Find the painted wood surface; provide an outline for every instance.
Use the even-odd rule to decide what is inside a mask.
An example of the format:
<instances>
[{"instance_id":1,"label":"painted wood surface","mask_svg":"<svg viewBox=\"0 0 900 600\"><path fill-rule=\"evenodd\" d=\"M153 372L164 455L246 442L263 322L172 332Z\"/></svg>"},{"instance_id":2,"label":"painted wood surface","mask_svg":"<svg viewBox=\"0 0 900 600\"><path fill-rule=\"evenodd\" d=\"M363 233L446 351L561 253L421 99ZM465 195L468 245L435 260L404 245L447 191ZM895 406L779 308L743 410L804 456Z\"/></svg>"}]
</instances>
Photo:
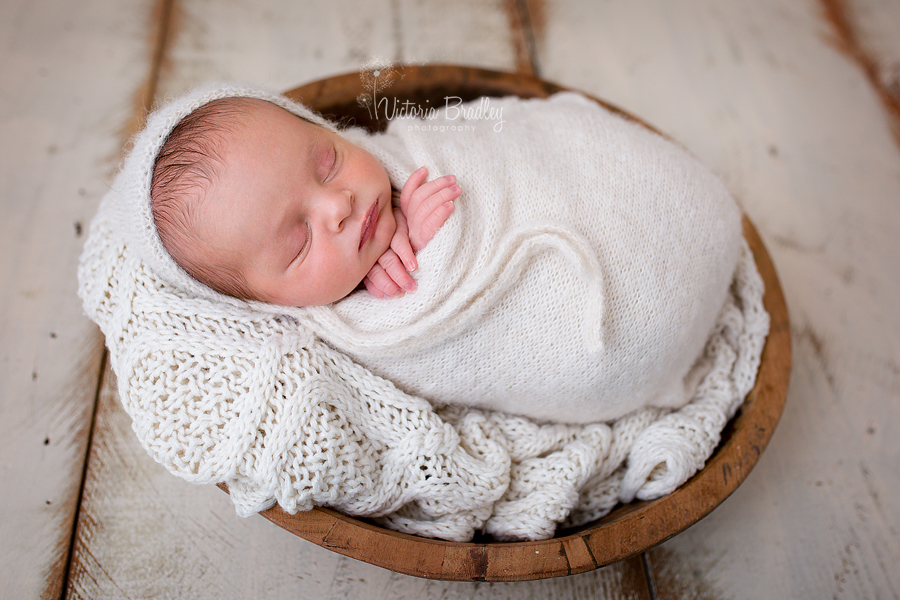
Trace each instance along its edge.
<instances>
[{"instance_id":1,"label":"painted wood surface","mask_svg":"<svg viewBox=\"0 0 900 600\"><path fill-rule=\"evenodd\" d=\"M0 598L650 598L872 598L900 598L900 471L900 422L900 282L896 258L900 253L900 136L887 94L896 98L900 10L889 0L774 0L674 3L657 0L551 0L333 2L150 0L67 2L4 0L0 22L0 387ZM411 578L354 561L307 543L259 518L238 519L222 491L185 484L164 472L140 449L105 372L92 435L91 422L100 371L102 341L75 298L74 269L86 225L110 179L124 140L153 99L211 79L245 79L281 89L358 67L377 56L410 62L459 62L492 68L525 71L593 93L627 109L684 143L724 178L757 226L779 271L794 326L794 372L785 413L772 441L748 480L709 517L646 555L647 578L641 558L567 578L512 584L447 583ZM79 490L90 443L83 499L79 505ZM76 511L75 551L68 562Z\"/></svg>"},{"instance_id":2,"label":"painted wood surface","mask_svg":"<svg viewBox=\"0 0 900 600\"><path fill-rule=\"evenodd\" d=\"M159 96L180 93L198 83L213 80L246 81L284 91L305 82L343 72L358 71L362 65L375 60L406 63L451 62L508 70L516 69L516 40L504 0L465 0L458 2L418 2L411 0L383 0L372 2L353 0L314 0L300 3L281 0L239 1L220 3L197 0L175 1L170 28L171 38L159 78Z\"/></svg>"},{"instance_id":3,"label":"painted wood surface","mask_svg":"<svg viewBox=\"0 0 900 600\"><path fill-rule=\"evenodd\" d=\"M0 599L60 598L77 508L104 344L95 326L84 318L76 294L75 268L88 225L116 165L135 103L150 69L147 43L150 3L140 0L80 3L43 0L5 0L0 7L0 483Z\"/></svg>"}]
</instances>

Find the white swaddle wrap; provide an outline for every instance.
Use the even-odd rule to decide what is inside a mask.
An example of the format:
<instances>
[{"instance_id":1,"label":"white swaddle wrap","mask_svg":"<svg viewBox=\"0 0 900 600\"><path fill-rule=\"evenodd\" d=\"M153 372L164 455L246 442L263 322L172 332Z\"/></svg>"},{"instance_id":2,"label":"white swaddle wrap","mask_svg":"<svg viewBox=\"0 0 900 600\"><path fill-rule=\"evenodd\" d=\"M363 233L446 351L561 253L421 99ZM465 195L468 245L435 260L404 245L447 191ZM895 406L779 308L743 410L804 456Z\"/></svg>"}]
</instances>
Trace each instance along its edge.
<instances>
[{"instance_id":1,"label":"white swaddle wrap","mask_svg":"<svg viewBox=\"0 0 900 600\"><path fill-rule=\"evenodd\" d=\"M345 332L353 333L352 308L370 301L359 293L332 310L277 307L225 297L192 279L174 263L158 239L150 210L150 184L154 160L168 133L184 116L213 99L234 96L263 98L325 127L332 127L301 105L254 88L205 86L172 101L150 115L93 220L79 267L79 292L86 312L104 331L122 402L144 449L172 473L194 483L227 483L238 515L247 516L278 503L290 513L320 505L374 518L389 528L462 542L481 530L503 540L550 538L558 526L585 523L610 511L617 502L660 497L687 481L714 451L722 429L753 385L768 327L762 303L763 286L747 246L708 249L707 258L685 266L667 251L673 240L639 239L616 262L593 250L609 238L581 219L553 224L500 210L484 212L488 231L524 231L522 239L496 238L498 243L463 257L439 254L442 245L457 238L466 243L479 232L464 228L465 202L421 255L420 290L397 303L427 302L430 293L447 298L452 311L436 306L395 325L401 338L427 356L434 339L477 333L510 300L527 313L523 331L504 334L517 346L556 340L554 322L529 324L531 304L517 297L519 285L573 294L557 313L561 329L595 321L601 327L563 336L574 347L598 348L601 357L630 344L630 334L609 322L628 314L628 302L653 323L704 321L703 305L711 311L704 355L709 369L689 403L680 409L641 408L612 422L583 425L544 424L498 412L460 407L436 409L421 397L406 393L321 340L320 326L336 346ZM621 152L619 194L660 189L659 177L673 176L677 186L722 187L671 146L663 144L657 167L635 168L636 150L628 150L627 127L607 141ZM737 252L730 293L715 299L690 297L700 276L732 278L710 266L722 252ZM628 276L658 278L678 294L652 306L621 291ZM347 339L354 352L380 357L404 349L380 337L379 303L370 342ZM539 168L555 177L579 159L564 149ZM463 391L488 372L497 373L499 355L469 370ZM556 385L572 376L565 350L541 349L565 374ZM608 204L603 217L624 224L637 215ZM673 230L672 238L710 240L686 224ZM530 265L551 261L546 281L534 281ZM595 185L580 175L556 178L560 186ZM660 340L662 352L682 342L683 331L670 331L676 341ZM413 166L387 164L397 182ZM623 363L630 370L655 358L643 354ZM530 393L513 388L515 402L527 406ZM388 162L404 152L373 147ZM638 324L636 341L656 333ZM470 191L482 184L456 173ZM586 101L569 97L552 101L575 106ZM447 168L438 162L427 165L436 175ZM548 213L563 215L566 207L546 207ZM609 383L624 388L635 384L616 379ZM517 152L529 154L527 136ZM501 227L508 219L528 226ZM667 174L665 155L676 160ZM537 366L509 365L514 372ZM662 262L637 257L649 252ZM679 383L666 389L678 397ZM465 372L467 365L453 365L453 371ZM689 368L694 355L678 363ZM429 269L442 274L429 280Z\"/></svg>"},{"instance_id":2,"label":"white swaddle wrap","mask_svg":"<svg viewBox=\"0 0 900 600\"><path fill-rule=\"evenodd\" d=\"M615 419L644 406L679 408L691 398L698 378L687 376L705 344L726 297L741 245L740 211L721 182L691 156L667 140L575 93L562 93L545 100L492 99L488 108L504 120L461 120L456 106L428 120L394 120L384 135L369 136L347 131L345 136L374 154L387 169L398 190L414 170L425 164L432 177L453 173L464 190L453 215L419 256L418 290L401 299L381 300L361 291L334 305L310 310L307 323L330 344L406 391L435 402L500 410L539 420L588 423Z\"/></svg>"}]
</instances>

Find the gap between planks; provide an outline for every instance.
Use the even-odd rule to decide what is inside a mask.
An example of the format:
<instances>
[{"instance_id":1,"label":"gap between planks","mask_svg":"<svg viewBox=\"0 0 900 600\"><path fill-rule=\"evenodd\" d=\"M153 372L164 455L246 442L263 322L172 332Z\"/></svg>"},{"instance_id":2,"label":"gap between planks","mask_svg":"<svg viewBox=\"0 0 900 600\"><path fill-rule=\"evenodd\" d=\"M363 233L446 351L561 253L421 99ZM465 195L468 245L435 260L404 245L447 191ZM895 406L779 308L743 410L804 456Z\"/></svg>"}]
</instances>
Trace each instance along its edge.
<instances>
[{"instance_id":1,"label":"gap between planks","mask_svg":"<svg viewBox=\"0 0 900 600\"><path fill-rule=\"evenodd\" d=\"M151 25L149 38L151 54L150 68L145 83L138 89L136 106L129 122L123 130L123 142L127 142L140 128L153 104L157 92L160 76L169 42L171 38L172 18L175 0L158 0L150 16ZM81 509L85 490L88 468L91 456L100 394L105 380L105 373L108 357L108 350L104 347L93 397L93 405L88 433L88 437L80 483L66 561L61 584L60 599L65 600L69 594L70 576L73 570L74 552L81 519Z\"/></svg>"},{"instance_id":2,"label":"gap between planks","mask_svg":"<svg viewBox=\"0 0 900 600\"><path fill-rule=\"evenodd\" d=\"M851 18L843 0L819 0L823 9L823 16L833 30L834 37L833 42L835 47L842 52L859 66L865 75L887 113L889 123L895 142L900 150L900 99L887 86L880 76L877 61L867 54L859 40L857 33Z\"/></svg>"},{"instance_id":3,"label":"gap between planks","mask_svg":"<svg viewBox=\"0 0 900 600\"><path fill-rule=\"evenodd\" d=\"M533 16L543 15L543 0L505 0L504 7L508 18L517 72L526 74L536 77L540 77L540 71L537 58L535 25L536 21Z\"/></svg>"}]
</instances>

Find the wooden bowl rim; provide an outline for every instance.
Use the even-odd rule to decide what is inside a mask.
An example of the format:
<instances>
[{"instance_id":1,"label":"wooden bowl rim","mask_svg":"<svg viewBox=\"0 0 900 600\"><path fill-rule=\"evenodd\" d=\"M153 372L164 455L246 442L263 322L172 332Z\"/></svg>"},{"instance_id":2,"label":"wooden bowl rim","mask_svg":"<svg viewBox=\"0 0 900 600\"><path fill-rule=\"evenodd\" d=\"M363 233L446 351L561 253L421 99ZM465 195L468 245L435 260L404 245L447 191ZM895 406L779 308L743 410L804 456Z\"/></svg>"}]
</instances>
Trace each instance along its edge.
<instances>
[{"instance_id":1,"label":"wooden bowl rim","mask_svg":"<svg viewBox=\"0 0 900 600\"><path fill-rule=\"evenodd\" d=\"M791 359L790 323L782 289L770 257L753 223L744 215L743 222L744 233L766 286L764 301L771 323L756 382L741 408L723 432L722 441L701 471L672 493L658 499L620 506L600 520L545 540L529 542L453 542L424 538L389 530L324 507L292 515L275 506L261 513L265 518L296 535L338 553L401 573L433 579L463 581L522 581L580 573L623 560L656 546L703 518L730 495L748 475L770 439L784 407L790 377ZM492 95L513 95L541 97L569 89L528 75L454 65L435 64L420 66L397 66L404 76L389 91L400 98L427 90L460 88L485 89ZM362 90L359 73L354 72L316 80L285 93L328 116L331 107L352 104ZM600 104L659 133L657 130L631 114L598 98L585 94Z\"/></svg>"}]
</instances>

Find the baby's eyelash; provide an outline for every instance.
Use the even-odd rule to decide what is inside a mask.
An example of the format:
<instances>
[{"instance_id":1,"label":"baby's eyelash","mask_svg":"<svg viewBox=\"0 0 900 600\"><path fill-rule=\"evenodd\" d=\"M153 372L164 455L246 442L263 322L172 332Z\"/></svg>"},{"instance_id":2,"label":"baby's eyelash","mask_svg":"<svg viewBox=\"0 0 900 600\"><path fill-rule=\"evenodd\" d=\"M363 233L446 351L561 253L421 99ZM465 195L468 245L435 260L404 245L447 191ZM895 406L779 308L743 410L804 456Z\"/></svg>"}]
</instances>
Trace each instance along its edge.
<instances>
[{"instance_id":1,"label":"baby's eyelash","mask_svg":"<svg viewBox=\"0 0 900 600\"><path fill-rule=\"evenodd\" d=\"M305 254L311 243L312 232L309 223L306 223L306 233L303 244L291 262L292 264Z\"/></svg>"},{"instance_id":2,"label":"baby's eyelash","mask_svg":"<svg viewBox=\"0 0 900 600\"><path fill-rule=\"evenodd\" d=\"M329 179L335 175L337 169L338 163L338 156L339 158L337 147L335 144L332 144L332 163L331 168L329 174Z\"/></svg>"}]
</instances>

